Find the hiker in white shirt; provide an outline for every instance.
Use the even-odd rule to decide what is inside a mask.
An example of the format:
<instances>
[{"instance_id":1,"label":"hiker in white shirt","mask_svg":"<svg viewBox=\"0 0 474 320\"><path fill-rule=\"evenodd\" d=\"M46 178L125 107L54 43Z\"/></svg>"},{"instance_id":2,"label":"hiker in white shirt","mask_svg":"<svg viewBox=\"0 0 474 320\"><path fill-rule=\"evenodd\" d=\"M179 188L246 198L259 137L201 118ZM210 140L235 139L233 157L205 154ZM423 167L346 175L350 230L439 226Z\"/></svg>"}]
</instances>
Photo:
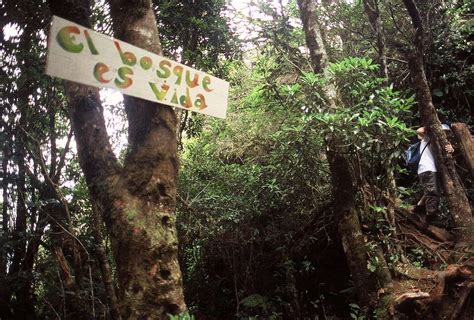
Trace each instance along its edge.
<instances>
[{"instance_id":1,"label":"hiker in white shirt","mask_svg":"<svg viewBox=\"0 0 474 320\"><path fill-rule=\"evenodd\" d=\"M417 204L419 206L425 206L426 210L426 222L431 223L438 213L440 193L436 162L431 149L429 138L424 127L420 127L417 131L418 138L421 140L420 151L424 150L421 156L417 172L423 191L423 196ZM451 144L445 145L445 151L451 154L454 150ZM443 129L449 130L448 126L443 124Z\"/></svg>"}]
</instances>

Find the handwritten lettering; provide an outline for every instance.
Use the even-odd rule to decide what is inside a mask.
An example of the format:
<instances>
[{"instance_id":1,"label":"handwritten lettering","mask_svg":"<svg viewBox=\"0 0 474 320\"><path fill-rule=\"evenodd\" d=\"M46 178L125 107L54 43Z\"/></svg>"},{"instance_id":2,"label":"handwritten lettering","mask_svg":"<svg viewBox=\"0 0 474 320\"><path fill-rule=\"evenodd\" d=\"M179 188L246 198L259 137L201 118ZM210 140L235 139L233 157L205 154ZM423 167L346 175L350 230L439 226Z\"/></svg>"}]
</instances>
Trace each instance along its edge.
<instances>
[{"instance_id":1,"label":"handwritten lettering","mask_svg":"<svg viewBox=\"0 0 474 320\"><path fill-rule=\"evenodd\" d=\"M129 66L133 66L135 65L137 60L135 55L133 53L129 52L123 52L121 49L120 44L116 41L114 41L114 43L119 53L121 59L124 64Z\"/></svg>"},{"instance_id":2,"label":"handwritten lettering","mask_svg":"<svg viewBox=\"0 0 474 320\"><path fill-rule=\"evenodd\" d=\"M198 80L199 82L199 74L195 73L193 77L193 80L190 79L190 75L191 73L188 69L186 72L186 83L188 87L193 88L199 85Z\"/></svg>"},{"instance_id":3,"label":"handwritten lettering","mask_svg":"<svg viewBox=\"0 0 474 320\"><path fill-rule=\"evenodd\" d=\"M78 28L74 26L66 26L61 29L58 33L56 38L59 45L65 50L69 52L75 53L79 53L83 50L84 46L82 43L75 43L76 38L74 34L78 35L80 32L79 28Z\"/></svg>"},{"instance_id":4,"label":"handwritten lettering","mask_svg":"<svg viewBox=\"0 0 474 320\"><path fill-rule=\"evenodd\" d=\"M85 35L88 46L91 53L92 54L94 55L98 55L99 53L96 48L88 31L86 30L84 30L84 35Z\"/></svg>"},{"instance_id":5,"label":"handwritten lettering","mask_svg":"<svg viewBox=\"0 0 474 320\"><path fill-rule=\"evenodd\" d=\"M209 85L211 84L211 79L210 77L206 75L203 79L202 86L203 87L205 91L210 92L214 90L210 88L209 89Z\"/></svg>"},{"instance_id":6,"label":"handwritten lettering","mask_svg":"<svg viewBox=\"0 0 474 320\"><path fill-rule=\"evenodd\" d=\"M149 70L152 66L153 62L151 58L145 56L140 59L140 66L145 70Z\"/></svg>"},{"instance_id":7,"label":"handwritten lettering","mask_svg":"<svg viewBox=\"0 0 474 320\"><path fill-rule=\"evenodd\" d=\"M109 72L110 69L109 68L106 64L102 63L97 63L94 68L94 69L93 73L96 80L102 83L107 83L111 81L111 79L106 79L102 76L106 73Z\"/></svg>"},{"instance_id":8,"label":"handwritten lettering","mask_svg":"<svg viewBox=\"0 0 474 320\"><path fill-rule=\"evenodd\" d=\"M170 71L171 66L171 62L167 60L161 60L159 64L159 68L162 70L158 69L156 72L157 76L161 78L168 78L171 74L171 69Z\"/></svg>"},{"instance_id":9,"label":"handwritten lettering","mask_svg":"<svg viewBox=\"0 0 474 320\"><path fill-rule=\"evenodd\" d=\"M160 90L157 88L155 83L151 82L149 82L149 84L158 101L164 101L164 99L167 93L170 88L170 86L166 84L164 84L161 86L161 90Z\"/></svg>"},{"instance_id":10,"label":"handwritten lettering","mask_svg":"<svg viewBox=\"0 0 474 320\"><path fill-rule=\"evenodd\" d=\"M130 88L134 83L133 78L137 67L154 75L156 80L147 81L156 101L183 107L187 109L194 108L202 110L208 107L205 94L213 91L211 77L197 71L164 58L156 56L140 56L130 50L123 49L123 42L112 40L115 51L122 65L116 67L111 61L95 63L92 72L94 80L102 84L111 84L120 89ZM86 29L82 29L74 25L67 25L57 30L56 40L60 47L67 52L77 54L83 54L86 47L91 56L100 56L99 50L105 51L98 40L99 47L95 46L93 34Z\"/></svg>"},{"instance_id":11,"label":"handwritten lettering","mask_svg":"<svg viewBox=\"0 0 474 320\"><path fill-rule=\"evenodd\" d=\"M183 71L183 67L178 65L176 65L173 69L173 73L177 78L175 82L176 85L180 85L181 83L182 75Z\"/></svg>"}]
</instances>

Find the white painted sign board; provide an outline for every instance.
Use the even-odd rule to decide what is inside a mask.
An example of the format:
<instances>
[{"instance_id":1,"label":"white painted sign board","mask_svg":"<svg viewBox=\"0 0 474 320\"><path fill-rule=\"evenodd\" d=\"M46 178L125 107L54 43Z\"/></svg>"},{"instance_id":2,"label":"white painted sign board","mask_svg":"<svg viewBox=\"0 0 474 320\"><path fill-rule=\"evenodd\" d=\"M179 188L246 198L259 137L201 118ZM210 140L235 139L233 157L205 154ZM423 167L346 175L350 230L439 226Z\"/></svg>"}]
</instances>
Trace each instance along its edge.
<instances>
[{"instance_id":1,"label":"white painted sign board","mask_svg":"<svg viewBox=\"0 0 474 320\"><path fill-rule=\"evenodd\" d=\"M226 118L229 83L225 81L166 58L104 35L54 15L49 35L46 74L72 81L92 86L118 89L124 94L221 118Z\"/></svg>"}]
</instances>

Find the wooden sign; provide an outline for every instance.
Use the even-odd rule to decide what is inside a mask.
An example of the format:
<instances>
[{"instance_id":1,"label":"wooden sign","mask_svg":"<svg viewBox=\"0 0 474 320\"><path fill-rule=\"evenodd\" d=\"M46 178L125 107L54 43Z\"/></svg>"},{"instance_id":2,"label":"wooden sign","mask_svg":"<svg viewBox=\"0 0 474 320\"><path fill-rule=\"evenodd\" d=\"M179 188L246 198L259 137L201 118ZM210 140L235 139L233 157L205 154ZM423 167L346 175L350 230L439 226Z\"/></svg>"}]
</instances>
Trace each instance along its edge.
<instances>
[{"instance_id":1,"label":"wooden sign","mask_svg":"<svg viewBox=\"0 0 474 320\"><path fill-rule=\"evenodd\" d=\"M92 86L99 87L115 88L128 95L221 118L226 118L229 83L225 81L166 58L96 32L64 19L54 16L52 22L48 42L48 52L46 70L48 75Z\"/></svg>"}]
</instances>

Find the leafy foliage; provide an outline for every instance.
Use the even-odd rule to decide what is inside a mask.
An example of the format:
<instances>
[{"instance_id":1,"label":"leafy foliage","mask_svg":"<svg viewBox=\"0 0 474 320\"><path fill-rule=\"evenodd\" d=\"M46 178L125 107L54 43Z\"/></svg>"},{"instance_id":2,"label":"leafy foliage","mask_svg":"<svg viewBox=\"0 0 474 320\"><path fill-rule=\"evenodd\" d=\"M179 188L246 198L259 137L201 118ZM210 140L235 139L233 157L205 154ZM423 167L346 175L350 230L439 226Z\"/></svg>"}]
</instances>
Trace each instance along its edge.
<instances>
[{"instance_id":1,"label":"leafy foliage","mask_svg":"<svg viewBox=\"0 0 474 320\"><path fill-rule=\"evenodd\" d=\"M473 115L471 107L474 101L473 83L474 73L472 54L472 38L473 30L472 19L468 18L473 11L473 7L472 3L467 2L458 7L449 9L444 14L438 13L440 23L433 25L431 30L432 34L432 41L428 56L428 62L430 66L430 71L429 76L432 83L432 93L434 102L439 108L442 115L442 120L447 121L451 121L455 120L471 124Z\"/></svg>"},{"instance_id":2,"label":"leafy foliage","mask_svg":"<svg viewBox=\"0 0 474 320\"><path fill-rule=\"evenodd\" d=\"M351 58L331 65L331 76L327 79L306 70L293 82L271 84L267 75L274 75L271 69L279 67L275 60L264 55L255 65L251 79L262 79L256 83L241 83L243 92L246 85L254 88L234 103L238 108L226 123L209 121L200 135L187 141L183 156L180 188L181 202L179 213L179 224L185 280L191 296L201 308L204 304L197 297L210 289L210 285L225 286L223 301L218 303L222 310L235 295L246 297L239 303L248 307L245 312L283 312L285 304L291 303L285 293L289 289L287 283L274 287L263 286L260 292L251 291L241 275L270 259L261 247L279 247L280 267L287 265L286 241L292 243L292 238L313 224L321 226L328 217L320 210L326 206L330 189L327 165L324 154L325 139L337 138L350 146L350 152L382 178L381 164L385 159L396 155L409 130L402 119L408 116L414 98L405 98L391 87L386 87L376 75L377 67L372 61L360 58ZM327 110L321 88L325 81L334 81L343 100L337 110ZM316 270L305 267L309 261L292 261L300 272L311 274ZM235 280L215 269L216 265L234 274ZM324 229L313 230L312 239L317 242ZM283 281L288 281L286 272L275 271ZM213 283L209 282L210 273L214 274ZM283 300L280 307L272 303ZM289 79L280 73L278 79ZM383 181L376 180L377 185L383 185ZM216 308L208 305L205 310ZM260 281L253 279L254 286ZM281 234L287 235L280 240Z\"/></svg>"},{"instance_id":3,"label":"leafy foliage","mask_svg":"<svg viewBox=\"0 0 474 320\"><path fill-rule=\"evenodd\" d=\"M225 7L225 0L185 1L154 0L153 2L155 9L158 26L160 33L160 38L165 55L169 56L202 70L210 71L221 77L225 74L225 65L227 59L231 60L238 57L240 52L237 41L232 35L230 28L224 16Z\"/></svg>"},{"instance_id":4,"label":"leafy foliage","mask_svg":"<svg viewBox=\"0 0 474 320\"><path fill-rule=\"evenodd\" d=\"M378 78L376 74L378 67L369 59L352 57L330 65L330 75L327 79L310 72L305 72L294 85L281 85L281 95L293 100L307 113L306 118L311 124L313 132L328 140L335 140L347 146L350 153L358 158L366 168L371 168L369 175L380 173L380 164L386 165L386 159L392 159L400 155L400 144L406 141L408 135L413 134L404 121L410 114L410 109L414 103L413 97L404 98L401 92L394 90L392 86L384 86L384 79ZM327 82L333 82L337 89L340 100L336 110L328 110L321 88Z\"/></svg>"},{"instance_id":5,"label":"leafy foliage","mask_svg":"<svg viewBox=\"0 0 474 320\"><path fill-rule=\"evenodd\" d=\"M189 314L169 315L170 319L269 319L337 316L341 318L365 319L368 314L357 303L333 219L330 176L325 153L329 141L337 141L346 147L348 158L357 177L359 191L368 185L374 198L359 199L365 206L361 214L369 254L366 267L374 274L380 270L382 259L374 253L381 247L393 249L393 230L387 224L388 206L380 200L390 181L389 173L397 170L397 159L412 131L410 125L418 122L403 53L411 42L409 21L400 1L380 3L384 31L388 40L389 80L377 77L375 35L364 15L362 2L322 1L318 8L331 62L328 75L315 74L310 68L296 1L251 1L248 16L230 9L229 3L222 0L190 1L155 0L153 3L165 55L228 80L231 84L230 113L225 121L194 115L187 117L182 151L178 208L179 250ZM29 307L38 318L70 318L95 315L99 320L111 318L97 253L103 247L114 276L116 267L109 251L110 238L97 242L93 235L93 209L76 154L67 111L67 103L60 82L43 75L46 47L46 31L50 13L44 1L7 1L0 4L1 23L0 134L2 167L0 173L3 192L0 240L0 312L5 300L8 310L19 317ZM419 6L425 10L429 36L426 63L434 101L447 121L472 121L472 4L468 2L424 1ZM81 275L75 290L66 290L59 268L57 237L62 227L73 232L84 256ZM390 264L398 262L403 254L416 267L431 267L438 258L418 246L408 245L403 252L393 252L387 259ZM122 103L110 107L103 102L112 119L108 125L114 146L122 145L126 126L116 124L125 118ZM98 31L112 35L108 5L96 1L91 19ZM335 85L339 99L335 110L329 109L323 88L327 84ZM409 180L397 189L407 199L414 200L416 186ZM68 208L69 216L60 217L60 228L52 216L54 209ZM236 37L235 31L245 30L245 39ZM71 262L72 255L65 254L65 262ZM56 174L53 186L46 182ZM33 257L31 264L23 257Z\"/></svg>"}]
</instances>

